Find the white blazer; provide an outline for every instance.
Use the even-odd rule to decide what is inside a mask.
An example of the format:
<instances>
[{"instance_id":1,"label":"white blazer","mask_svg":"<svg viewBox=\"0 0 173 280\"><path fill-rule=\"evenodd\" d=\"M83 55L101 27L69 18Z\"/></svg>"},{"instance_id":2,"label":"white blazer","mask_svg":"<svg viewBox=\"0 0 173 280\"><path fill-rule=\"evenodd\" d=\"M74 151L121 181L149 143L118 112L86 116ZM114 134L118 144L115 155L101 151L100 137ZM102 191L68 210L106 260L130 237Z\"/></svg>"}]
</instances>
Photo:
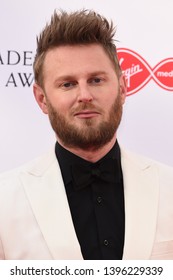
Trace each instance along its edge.
<instances>
[{"instance_id":1,"label":"white blazer","mask_svg":"<svg viewBox=\"0 0 173 280\"><path fill-rule=\"evenodd\" d=\"M82 256L79 243L76 236L66 195L63 181L58 163L54 151L52 151L43 157L36 160L26 166L4 174L0 176L0 259L17 259L15 260L28 259L34 260L41 259L54 259L58 260L73 259L81 260ZM173 169L150 160L132 154L121 149L121 158L124 182L125 202L125 241L124 246L123 259L130 260L137 259L141 260L156 259L173 259Z\"/></svg>"}]
</instances>

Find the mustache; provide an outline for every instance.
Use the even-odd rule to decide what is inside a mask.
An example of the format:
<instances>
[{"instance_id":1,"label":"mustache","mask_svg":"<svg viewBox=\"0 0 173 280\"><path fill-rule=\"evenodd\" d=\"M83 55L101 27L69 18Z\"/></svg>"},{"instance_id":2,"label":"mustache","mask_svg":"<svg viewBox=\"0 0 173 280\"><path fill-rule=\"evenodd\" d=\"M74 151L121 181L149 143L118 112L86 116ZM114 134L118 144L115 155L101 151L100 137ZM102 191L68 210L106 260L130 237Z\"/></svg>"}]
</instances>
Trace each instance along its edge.
<instances>
[{"instance_id":1,"label":"mustache","mask_svg":"<svg viewBox=\"0 0 173 280\"><path fill-rule=\"evenodd\" d=\"M94 111L100 113L102 113L103 110L99 107L95 106L95 105L87 103L81 103L80 105L72 110L71 109L71 114L73 114L73 115L81 111L85 110L89 110Z\"/></svg>"}]
</instances>

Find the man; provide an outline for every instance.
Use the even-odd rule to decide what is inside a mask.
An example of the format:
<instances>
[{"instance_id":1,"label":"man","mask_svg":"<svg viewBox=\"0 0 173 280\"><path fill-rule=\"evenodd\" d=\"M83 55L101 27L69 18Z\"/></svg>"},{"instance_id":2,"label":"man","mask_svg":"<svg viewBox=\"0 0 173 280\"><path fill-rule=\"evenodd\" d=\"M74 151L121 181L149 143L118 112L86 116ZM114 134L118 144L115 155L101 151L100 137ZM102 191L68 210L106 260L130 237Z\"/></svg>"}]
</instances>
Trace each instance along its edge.
<instances>
[{"instance_id":1,"label":"man","mask_svg":"<svg viewBox=\"0 0 173 280\"><path fill-rule=\"evenodd\" d=\"M105 18L92 11L81 11L68 14L63 12L53 14L50 24L45 27L38 39L38 45L34 65L35 82L34 87L34 94L37 102L43 112L48 115L57 140L55 149L43 157L27 165L7 174L1 175L0 182L0 259L173 259L173 205L172 201L173 189L173 173L171 168L126 152L119 146L116 135L121 118L126 92L125 79L119 66L113 38L114 34L114 27Z\"/></svg>"}]
</instances>

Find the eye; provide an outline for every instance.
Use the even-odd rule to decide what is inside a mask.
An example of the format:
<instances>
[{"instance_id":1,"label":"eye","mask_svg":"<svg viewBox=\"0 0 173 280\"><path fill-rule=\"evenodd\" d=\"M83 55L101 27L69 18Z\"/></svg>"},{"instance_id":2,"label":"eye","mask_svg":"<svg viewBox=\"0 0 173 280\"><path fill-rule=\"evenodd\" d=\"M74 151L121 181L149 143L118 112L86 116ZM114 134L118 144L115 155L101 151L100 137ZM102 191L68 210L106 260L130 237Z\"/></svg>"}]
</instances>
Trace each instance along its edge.
<instances>
[{"instance_id":1,"label":"eye","mask_svg":"<svg viewBox=\"0 0 173 280\"><path fill-rule=\"evenodd\" d=\"M74 82L68 81L70 82L65 82L60 85L61 88L66 89L70 89L74 87L74 86L78 83Z\"/></svg>"},{"instance_id":2,"label":"eye","mask_svg":"<svg viewBox=\"0 0 173 280\"><path fill-rule=\"evenodd\" d=\"M104 79L97 77L93 77L95 78L91 78L89 81L89 83L94 84L92 85L96 84L100 84L103 80Z\"/></svg>"},{"instance_id":3,"label":"eye","mask_svg":"<svg viewBox=\"0 0 173 280\"><path fill-rule=\"evenodd\" d=\"M69 88L75 85L75 83L73 82L66 82L62 84L63 87L68 88Z\"/></svg>"},{"instance_id":4,"label":"eye","mask_svg":"<svg viewBox=\"0 0 173 280\"><path fill-rule=\"evenodd\" d=\"M95 78L94 77L93 82L98 83L102 82L101 81L101 79L99 78Z\"/></svg>"}]
</instances>

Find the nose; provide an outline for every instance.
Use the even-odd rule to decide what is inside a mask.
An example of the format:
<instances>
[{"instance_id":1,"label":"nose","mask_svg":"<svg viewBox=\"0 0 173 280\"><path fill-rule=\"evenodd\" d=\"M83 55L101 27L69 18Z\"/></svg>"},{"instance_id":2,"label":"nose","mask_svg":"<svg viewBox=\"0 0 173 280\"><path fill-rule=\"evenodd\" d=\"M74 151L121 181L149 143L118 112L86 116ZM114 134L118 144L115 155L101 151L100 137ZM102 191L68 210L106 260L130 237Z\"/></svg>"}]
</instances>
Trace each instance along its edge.
<instances>
[{"instance_id":1,"label":"nose","mask_svg":"<svg viewBox=\"0 0 173 280\"><path fill-rule=\"evenodd\" d=\"M78 98L78 102L82 102L87 103L92 101L93 99L92 93L91 92L91 88L90 90L89 85L80 85L79 87Z\"/></svg>"}]
</instances>

